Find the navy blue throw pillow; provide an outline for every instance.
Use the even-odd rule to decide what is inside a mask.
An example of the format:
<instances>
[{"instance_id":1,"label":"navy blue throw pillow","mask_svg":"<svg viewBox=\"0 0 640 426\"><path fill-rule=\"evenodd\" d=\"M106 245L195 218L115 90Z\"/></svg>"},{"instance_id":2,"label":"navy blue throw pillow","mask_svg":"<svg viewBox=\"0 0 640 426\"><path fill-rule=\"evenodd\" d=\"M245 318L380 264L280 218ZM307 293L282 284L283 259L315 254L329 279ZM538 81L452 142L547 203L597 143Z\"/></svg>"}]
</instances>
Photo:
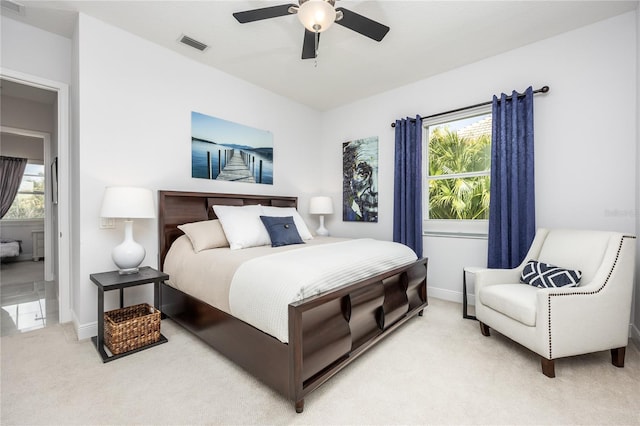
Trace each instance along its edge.
<instances>
[{"instance_id":1,"label":"navy blue throw pillow","mask_svg":"<svg viewBox=\"0 0 640 426\"><path fill-rule=\"evenodd\" d=\"M521 274L520 282L542 288L565 287L573 287L578 285L581 278L581 271L577 270L570 270L562 268L549 264L530 260L525 266Z\"/></svg>"},{"instance_id":2,"label":"navy blue throw pillow","mask_svg":"<svg viewBox=\"0 0 640 426\"><path fill-rule=\"evenodd\" d=\"M261 219L271 239L272 247L277 247L294 244L304 244L303 240L302 240L296 227L292 216L282 217L260 216Z\"/></svg>"}]
</instances>

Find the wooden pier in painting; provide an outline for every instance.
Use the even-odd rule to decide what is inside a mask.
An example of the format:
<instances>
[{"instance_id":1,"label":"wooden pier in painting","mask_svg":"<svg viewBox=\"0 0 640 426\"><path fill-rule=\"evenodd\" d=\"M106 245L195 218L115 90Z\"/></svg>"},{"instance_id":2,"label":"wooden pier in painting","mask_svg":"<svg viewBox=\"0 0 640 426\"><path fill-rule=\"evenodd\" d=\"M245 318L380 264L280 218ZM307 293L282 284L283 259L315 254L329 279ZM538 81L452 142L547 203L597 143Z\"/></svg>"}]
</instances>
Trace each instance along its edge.
<instances>
[{"instance_id":1,"label":"wooden pier in painting","mask_svg":"<svg viewBox=\"0 0 640 426\"><path fill-rule=\"evenodd\" d=\"M234 181L252 183L256 183L255 179L252 174L248 166L246 165L241 152L237 150L233 150L233 154L225 166L215 179L217 180Z\"/></svg>"}]
</instances>

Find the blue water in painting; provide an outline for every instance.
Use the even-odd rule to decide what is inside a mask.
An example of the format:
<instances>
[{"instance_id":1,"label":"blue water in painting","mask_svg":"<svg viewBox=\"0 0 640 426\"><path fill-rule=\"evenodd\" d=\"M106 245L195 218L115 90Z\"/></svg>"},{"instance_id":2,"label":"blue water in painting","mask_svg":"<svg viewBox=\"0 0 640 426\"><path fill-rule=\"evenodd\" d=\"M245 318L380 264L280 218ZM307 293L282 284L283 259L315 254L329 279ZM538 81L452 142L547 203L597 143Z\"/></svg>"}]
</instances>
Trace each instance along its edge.
<instances>
[{"instance_id":1,"label":"blue water in painting","mask_svg":"<svg viewBox=\"0 0 640 426\"><path fill-rule=\"evenodd\" d=\"M210 143L196 140L192 140L192 177L208 179L209 175L207 168L207 152L211 152L212 174L212 179L216 179L220 170L224 169L225 165L225 150L231 152L234 148L223 145ZM240 150L255 158L250 164L250 169L252 169L255 180L263 184L273 184L273 164L272 157L263 154L249 149L250 150ZM262 181L259 180L259 161L262 160ZM255 167L252 165L255 162Z\"/></svg>"}]
</instances>

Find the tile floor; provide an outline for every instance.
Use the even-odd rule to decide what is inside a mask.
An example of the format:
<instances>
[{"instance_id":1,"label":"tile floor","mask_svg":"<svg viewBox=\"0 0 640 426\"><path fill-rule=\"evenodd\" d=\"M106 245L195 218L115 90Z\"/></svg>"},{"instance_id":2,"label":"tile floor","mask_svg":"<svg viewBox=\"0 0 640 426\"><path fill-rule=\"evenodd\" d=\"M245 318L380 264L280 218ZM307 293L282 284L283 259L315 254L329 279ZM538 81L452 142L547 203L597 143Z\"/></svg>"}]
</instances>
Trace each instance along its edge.
<instances>
[{"instance_id":1,"label":"tile floor","mask_svg":"<svg viewBox=\"0 0 640 426\"><path fill-rule=\"evenodd\" d=\"M26 270L27 268L32 272L34 266L32 262L15 262L11 267L12 280L8 283L2 279L2 269L7 265L0 265L0 303L1 307L0 314L0 336L4 336L39 329L59 322L57 293L57 281L36 281L22 282L14 276L20 277L19 271L21 267L25 267L25 280L31 276ZM43 266L43 262L39 262Z\"/></svg>"}]
</instances>

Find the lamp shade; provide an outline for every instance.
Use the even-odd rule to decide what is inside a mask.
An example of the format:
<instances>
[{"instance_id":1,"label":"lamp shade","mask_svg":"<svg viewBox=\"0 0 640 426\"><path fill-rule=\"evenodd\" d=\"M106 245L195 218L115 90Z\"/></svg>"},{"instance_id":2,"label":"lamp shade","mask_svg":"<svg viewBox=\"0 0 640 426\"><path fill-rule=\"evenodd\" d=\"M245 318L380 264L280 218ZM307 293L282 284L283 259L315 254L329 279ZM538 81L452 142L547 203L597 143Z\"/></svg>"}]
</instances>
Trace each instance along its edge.
<instances>
[{"instance_id":1,"label":"lamp shade","mask_svg":"<svg viewBox=\"0 0 640 426\"><path fill-rule=\"evenodd\" d=\"M155 218L155 210L152 191L146 188L130 187L107 187L105 190L100 216L107 218L125 218L129 219L140 218Z\"/></svg>"},{"instance_id":2,"label":"lamp shade","mask_svg":"<svg viewBox=\"0 0 640 426\"><path fill-rule=\"evenodd\" d=\"M300 21L305 27L308 30L312 32L322 32L329 28L332 25L336 18L336 12L334 6L325 0L308 0L301 4L298 10L297 15Z\"/></svg>"},{"instance_id":3,"label":"lamp shade","mask_svg":"<svg viewBox=\"0 0 640 426\"><path fill-rule=\"evenodd\" d=\"M310 201L310 214L320 214L322 215L327 214L333 214L333 205L331 197L325 196L318 196L316 197L312 197Z\"/></svg>"}]
</instances>

